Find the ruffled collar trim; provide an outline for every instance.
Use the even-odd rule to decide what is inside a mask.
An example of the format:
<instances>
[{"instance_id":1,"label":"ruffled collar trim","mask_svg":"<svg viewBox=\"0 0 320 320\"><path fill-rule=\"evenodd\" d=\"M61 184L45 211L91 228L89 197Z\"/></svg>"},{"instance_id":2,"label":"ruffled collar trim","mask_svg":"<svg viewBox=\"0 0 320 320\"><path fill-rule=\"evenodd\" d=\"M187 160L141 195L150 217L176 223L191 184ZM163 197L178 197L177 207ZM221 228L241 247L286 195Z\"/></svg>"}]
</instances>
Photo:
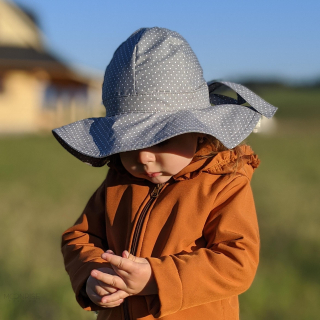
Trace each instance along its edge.
<instances>
[{"instance_id":1,"label":"ruffled collar trim","mask_svg":"<svg viewBox=\"0 0 320 320\"><path fill-rule=\"evenodd\" d=\"M195 156L193 161L186 167L172 178L177 181L186 180L192 179L196 177L202 172L206 172L212 174L218 175L222 175L231 174L235 172L238 172L242 169L248 164L254 170L259 166L260 162L257 155L256 156L250 146L244 145L240 147L240 152L239 156L234 150L223 151L216 154L215 156L207 158L201 158L201 156L207 154L207 150L200 150L200 152L197 152Z\"/></svg>"}]
</instances>

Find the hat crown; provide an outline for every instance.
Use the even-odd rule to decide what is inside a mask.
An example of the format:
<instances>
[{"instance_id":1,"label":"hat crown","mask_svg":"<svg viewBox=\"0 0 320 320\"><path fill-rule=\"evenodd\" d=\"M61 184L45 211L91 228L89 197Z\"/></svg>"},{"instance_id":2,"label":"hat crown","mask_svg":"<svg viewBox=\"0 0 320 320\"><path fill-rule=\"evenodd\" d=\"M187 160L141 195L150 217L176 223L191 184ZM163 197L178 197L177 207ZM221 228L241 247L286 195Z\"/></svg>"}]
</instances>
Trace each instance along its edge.
<instances>
[{"instance_id":1,"label":"hat crown","mask_svg":"<svg viewBox=\"0 0 320 320\"><path fill-rule=\"evenodd\" d=\"M139 29L119 46L106 70L103 86L103 100L107 113L105 117L92 118L81 120L53 130L53 133L59 142L72 154L83 161L96 166L102 166L107 162L109 156L118 153L147 148L178 135L190 132L197 132L211 135L217 138L228 148L233 148L249 135L259 120L261 115L271 118L277 109L243 86L229 82L211 82L208 86L203 78L203 72L194 53L184 38L177 33L166 29L156 27ZM221 95L220 86L228 87L237 93L237 99ZM247 102L249 106L242 105Z\"/></svg>"},{"instance_id":2,"label":"hat crown","mask_svg":"<svg viewBox=\"0 0 320 320\"><path fill-rule=\"evenodd\" d=\"M107 111L107 115L113 115L121 113L136 111L148 112L167 111L174 111L191 108L190 101L190 94L194 104L195 99L200 98L199 105L206 108L209 104L207 85L203 77L203 72L196 56L187 41L178 33L167 29L155 27L153 28L143 28L138 30L119 46L107 68L105 74L102 98Z\"/></svg>"}]
</instances>

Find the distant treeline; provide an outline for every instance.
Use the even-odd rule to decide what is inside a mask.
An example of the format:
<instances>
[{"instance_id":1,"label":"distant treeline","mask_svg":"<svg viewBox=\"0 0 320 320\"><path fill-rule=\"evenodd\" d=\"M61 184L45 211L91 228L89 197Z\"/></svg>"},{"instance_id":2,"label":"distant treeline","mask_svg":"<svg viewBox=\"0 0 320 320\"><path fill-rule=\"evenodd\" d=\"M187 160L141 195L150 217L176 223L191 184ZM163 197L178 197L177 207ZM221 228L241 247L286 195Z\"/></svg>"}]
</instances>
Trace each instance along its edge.
<instances>
[{"instance_id":1,"label":"distant treeline","mask_svg":"<svg viewBox=\"0 0 320 320\"><path fill-rule=\"evenodd\" d=\"M257 90L263 88L320 88L320 78L314 81L294 82L283 81L279 80L275 80L251 79L247 79L239 80L238 82L246 86L252 90Z\"/></svg>"},{"instance_id":2,"label":"distant treeline","mask_svg":"<svg viewBox=\"0 0 320 320\"><path fill-rule=\"evenodd\" d=\"M246 78L240 78L232 81L239 83L245 86L254 91L256 91L260 89L269 89L275 88L279 89L284 88L282 89L299 88L320 88L320 78L315 80L309 81L300 81L302 82L295 81L291 81L293 82L283 80L273 79L254 78L250 79Z\"/></svg>"}]
</instances>

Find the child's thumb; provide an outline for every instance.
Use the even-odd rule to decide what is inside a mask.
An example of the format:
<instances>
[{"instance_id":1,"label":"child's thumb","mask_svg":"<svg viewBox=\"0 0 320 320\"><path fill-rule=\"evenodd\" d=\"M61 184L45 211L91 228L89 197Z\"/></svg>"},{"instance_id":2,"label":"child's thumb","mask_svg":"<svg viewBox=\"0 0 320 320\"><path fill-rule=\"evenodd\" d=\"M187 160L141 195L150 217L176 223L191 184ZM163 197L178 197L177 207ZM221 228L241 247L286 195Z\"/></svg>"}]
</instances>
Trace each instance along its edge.
<instances>
[{"instance_id":1,"label":"child's thumb","mask_svg":"<svg viewBox=\"0 0 320 320\"><path fill-rule=\"evenodd\" d=\"M130 259L130 256L132 256L126 249L124 252L123 250L122 257L125 258Z\"/></svg>"},{"instance_id":2,"label":"child's thumb","mask_svg":"<svg viewBox=\"0 0 320 320\"><path fill-rule=\"evenodd\" d=\"M122 257L125 258L126 258L130 260L135 261L138 259L137 257L131 254L126 250L124 252L123 250Z\"/></svg>"},{"instance_id":3,"label":"child's thumb","mask_svg":"<svg viewBox=\"0 0 320 320\"><path fill-rule=\"evenodd\" d=\"M144 258L138 257L131 254L126 250L124 252L123 250L122 257L125 258L126 258L135 262L140 263L146 263L146 259Z\"/></svg>"}]
</instances>

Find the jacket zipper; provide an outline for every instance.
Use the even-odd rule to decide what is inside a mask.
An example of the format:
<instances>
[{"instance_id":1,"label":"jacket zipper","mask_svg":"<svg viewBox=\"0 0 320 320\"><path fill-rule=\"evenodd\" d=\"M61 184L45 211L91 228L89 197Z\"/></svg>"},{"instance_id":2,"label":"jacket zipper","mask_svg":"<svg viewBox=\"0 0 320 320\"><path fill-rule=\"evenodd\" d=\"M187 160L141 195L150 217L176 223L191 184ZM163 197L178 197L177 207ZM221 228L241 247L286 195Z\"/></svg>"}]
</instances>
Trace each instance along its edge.
<instances>
[{"instance_id":1,"label":"jacket zipper","mask_svg":"<svg viewBox=\"0 0 320 320\"><path fill-rule=\"evenodd\" d=\"M147 213L151 205L155 200L158 196L164 184L157 184L153 190L150 195L150 198L144 207L138 219L136 227L134 233L131 247L130 252L132 255L136 255L136 253L138 241L140 237L142 227ZM130 320L130 318L128 304L127 300L125 299L123 304L124 308L124 316L125 320Z\"/></svg>"}]
</instances>

